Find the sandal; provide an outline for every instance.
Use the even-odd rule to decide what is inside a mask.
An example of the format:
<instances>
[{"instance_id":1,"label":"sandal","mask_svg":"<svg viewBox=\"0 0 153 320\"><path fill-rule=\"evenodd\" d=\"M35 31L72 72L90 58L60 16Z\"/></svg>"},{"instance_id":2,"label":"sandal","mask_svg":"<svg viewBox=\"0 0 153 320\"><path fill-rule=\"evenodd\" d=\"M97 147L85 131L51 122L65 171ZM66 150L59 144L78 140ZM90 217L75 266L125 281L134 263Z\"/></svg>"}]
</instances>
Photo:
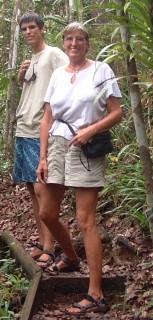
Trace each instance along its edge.
<instances>
[{"instance_id":1,"label":"sandal","mask_svg":"<svg viewBox=\"0 0 153 320\"><path fill-rule=\"evenodd\" d=\"M46 250L44 249L42 253L42 254L46 254L50 256L49 257L48 259L39 258L38 257L37 262L40 262L44 264L43 265L39 265L39 263L37 264L43 269L44 269L48 266L49 266L51 261L55 262L53 261L55 261L55 257L52 251L53 250Z\"/></svg>"},{"instance_id":2,"label":"sandal","mask_svg":"<svg viewBox=\"0 0 153 320\"><path fill-rule=\"evenodd\" d=\"M42 254L43 250L43 246L39 243L36 243L35 245L35 249L31 252L32 254L35 250L36 252L38 248L41 252L42 251L41 253L40 251L40 253L33 256L30 254L31 258L34 258L32 259L37 260Z\"/></svg>"},{"instance_id":3,"label":"sandal","mask_svg":"<svg viewBox=\"0 0 153 320\"><path fill-rule=\"evenodd\" d=\"M79 312L71 311L73 312L69 311L66 308L64 311L60 310L66 314L71 315L79 315L87 313L85 312L101 313L105 313L109 311L110 309L109 305L106 303L106 299L104 298L103 298L100 300L96 300L91 296L88 294L86 294L85 297L85 299L91 302L84 306L78 303L76 303L72 304L72 308L73 307L81 310Z\"/></svg>"},{"instance_id":4,"label":"sandal","mask_svg":"<svg viewBox=\"0 0 153 320\"><path fill-rule=\"evenodd\" d=\"M59 268L58 268L56 263L51 264L52 270L48 269L49 273L56 272L70 272L79 271L80 269L80 259L74 260L70 260L64 256L62 255L58 258L60 258L59 262L60 260L67 264L66 266Z\"/></svg>"}]
</instances>

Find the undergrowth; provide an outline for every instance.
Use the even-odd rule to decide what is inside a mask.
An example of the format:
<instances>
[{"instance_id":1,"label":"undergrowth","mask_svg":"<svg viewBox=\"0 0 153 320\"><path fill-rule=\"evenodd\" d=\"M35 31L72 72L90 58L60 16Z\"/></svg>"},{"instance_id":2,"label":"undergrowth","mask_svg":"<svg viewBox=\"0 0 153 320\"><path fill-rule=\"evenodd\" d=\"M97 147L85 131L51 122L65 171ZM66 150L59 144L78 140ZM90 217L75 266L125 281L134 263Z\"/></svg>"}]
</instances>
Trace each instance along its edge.
<instances>
[{"instance_id":1,"label":"undergrowth","mask_svg":"<svg viewBox=\"0 0 153 320\"><path fill-rule=\"evenodd\" d=\"M26 278L26 277L21 267L16 267L16 260L11 257L10 256L10 252L8 251L5 256L5 258L1 258L0 261L0 319L5 319L9 320L18 319L20 318L20 312L24 301L26 296L26 294L30 284L30 280ZM0 252L0 256L2 257L4 252Z\"/></svg>"}]
</instances>

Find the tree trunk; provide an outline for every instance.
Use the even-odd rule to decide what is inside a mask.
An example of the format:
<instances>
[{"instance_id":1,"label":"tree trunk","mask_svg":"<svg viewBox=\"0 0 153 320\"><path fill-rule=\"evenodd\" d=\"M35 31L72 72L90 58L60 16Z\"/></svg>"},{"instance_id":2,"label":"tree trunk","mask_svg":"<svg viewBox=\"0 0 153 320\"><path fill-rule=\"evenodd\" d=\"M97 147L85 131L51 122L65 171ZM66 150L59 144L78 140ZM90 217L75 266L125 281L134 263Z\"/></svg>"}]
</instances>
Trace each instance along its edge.
<instances>
[{"instance_id":1,"label":"tree trunk","mask_svg":"<svg viewBox=\"0 0 153 320\"><path fill-rule=\"evenodd\" d=\"M69 0L69 21L72 22L74 21L74 0Z\"/></svg>"},{"instance_id":2,"label":"tree trunk","mask_svg":"<svg viewBox=\"0 0 153 320\"><path fill-rule=\"evenodd\" d=\"M82 23L83 21L83 9L82 0L78 0L78 21Z\"/></svg>"},{"instance_id":3,"label":"tree trunk","mask_svg":"<svg viewBox=\"0 0 153 320\"><path fill-rule=\"evenodd\" d=\"M149 222L151 238L153 242L153 215L152 217L153 209L153 182L152 175L153 177L152 163L149 150L144 121L141 102L139 86L134 83L138 82L136 62L134 58L130 59L128 55L126 58L127 62L127 70L129 75L129 79L128 84L130 95L132 111L137 139L139 148L141 163L142 163L143 173L145 181L146 195L147 205L147 209L145 213L147 218ZM120 27L121 37L123 42L129 42L130 36L130 30L126 27L120 23ZM130 18L121 10L117 10L117 14L123 17L127 20ZM115 0L115 3L123 6L124 10L125 0ZM125 47L129 52L133 52L132 51L129 44Z\"/></svg>"},{"instance_id":4,"label":"tree trunk","mask_svg":"<svg viewBox=\"0 0 153 320\"><path fill-rule=\"evenodd\" d=\"M20 10L22 1L20 0L15 0L14 8L13 12L11 30L11 35L10 46L9 57L8 68L11 68L12 70L10 73L10 82L8 88L7 95L6 112L5 133L5 137L7 142L6 147L6 159L10 161L13 157L13 149L14 142L13 138L14 134L15 115L16 107L16 74L17 56L17 52L18 42L19 32L18 17L20 14Z\"/></svg>"},{"instance_id":5,"label":"tree trunk","mask_svg":"<svg viewBox=\"0 0 153 320\"><path fill-rule=\"evenodd\" d=\"M77 15L77 21L82 22L83 22L83 9L82 0L78 0L74 2L74 0L69 0L69 21L72 22L75 20L74 13L75 11Z\"/></svg>"}]
</instances>

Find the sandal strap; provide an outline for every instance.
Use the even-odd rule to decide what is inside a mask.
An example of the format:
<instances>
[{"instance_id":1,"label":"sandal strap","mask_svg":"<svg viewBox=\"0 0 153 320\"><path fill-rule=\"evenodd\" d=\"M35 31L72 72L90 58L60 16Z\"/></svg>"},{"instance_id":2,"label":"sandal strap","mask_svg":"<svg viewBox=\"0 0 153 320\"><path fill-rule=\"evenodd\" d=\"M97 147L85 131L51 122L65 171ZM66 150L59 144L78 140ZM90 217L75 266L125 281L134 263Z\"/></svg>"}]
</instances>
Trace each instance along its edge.
<instances>
[{"instance_id":1,"label":"sandal strap","mask_svg":"<svg viewBox=\"0 0 153 320\"><path fill-rule=\"evenodd\" d=\"M57 271L58 272L59 271L57 266L55 262L51 265L53 271Z\"/></svg>"},{"instance_id":2,"label":"sandal strap","mask_svg":"<svg viewBox=\"0 0 153 320\"><path fill-rule=\"evenodd\" d=\"M43 252L44 253L50 256L51 257L54 262L55 260L55 256L53 252L51 251L53 250L50 250L44 249Z\"/></svg>"},{"instance_id":3,"label":"sandal strap","mask_svg":"<svg viewBox=\"0 0 153 320\"><path fill-rule=\"evenodd\" d=\"M106 305L106 300L107 299L103 298L99 300L95 300L91 295L87 294L85 294L85 299L91 302L99 307L103 306L101 305Z\"/></svg>"},{"instance_id":4,"label":"sandal strap","mask_svg":"<svg viewBox=\"0 0 153 320\"><path fill-rule=\"evenodd\" d=\"M37 262L41 262L46 264L47 265L52 261L53 261L52 257L49 257L47 260L42 258L38 258L37 261Z\"/></svg>"},{"instance_id":5,"label":"sandal strap","mask_svg":"<svg viewBox=\"0 0 153 320\"><path fill-rule=\"evenodd\" d=\"M75 308L81 309L80 310L82 313L86 311L86 309L90 308L90 305L94 306L93 305L92 303L91 305L91 303L85 306L80 305L82 304L77 303L74 303L71 305Z\"/></svg>"},{"instance_id":6,"label":"sandal strap","mask_svg":"<svg viewBox=\"0 0 153 320\"><path fill-rule=\"evenodd\" d=\"M60 255L60 259L65 263L70 266L74 267L79 265L80 261L80 259L74 260L70 260L63 255Z\"/></svg>"},{"instance_id":7,"label":"sandal strap","mask_svg":"<svg viewBox=\"0 0 153 320\"><path fill-rule=\"evenodd\" d=\"M43 251L43 247L40 243L36 243L35 246L37 248Z\"/></svg>"},{"instance_id":8,"label":"sandal strap","mask_svg":"<svg viewBox=\"0 0 153 320\"><path fill-rule=\"evenodd\" d=\"M91 295L87 294L85 294L85 299L90 302L86 305L81 305L81 303L74 303L71 305L75 308L80 309L79 312L71 311L65 310L65 314L73 315L78 316L76 315L86 314L86 312L101 313L105 313L109 311L110 309L109 305L106 304L106 302L105 298L103 298L99 300L95 300Z\"/></svg>"}]
</instances>

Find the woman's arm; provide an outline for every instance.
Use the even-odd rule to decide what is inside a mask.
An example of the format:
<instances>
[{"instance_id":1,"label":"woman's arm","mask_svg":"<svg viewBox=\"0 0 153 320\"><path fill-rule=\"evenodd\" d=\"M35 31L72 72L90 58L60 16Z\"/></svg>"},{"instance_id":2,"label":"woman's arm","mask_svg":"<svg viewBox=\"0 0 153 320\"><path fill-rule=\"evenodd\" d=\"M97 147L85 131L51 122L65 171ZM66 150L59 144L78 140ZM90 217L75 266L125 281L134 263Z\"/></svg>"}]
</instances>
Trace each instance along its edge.
<instances>
[{"instance_id":1,"label":"woman's arm","mask_svg":"<svg viewBox=\"0 0 153 320\"><path fill-rule=\"evenodd\" d=\"M48 175L47 156L47 151L48 143L49 131L54 121L53 117L52 116L51 108L49 103L45 103L44 108L44 115L41 121L40 130L40 159L36 173L37 173L38 180L44 184L45 184L45 180L46 180Z\"/></svg>"},{"instance_id":2,"label":"woman's arm","mask_svg":"<svg viewBox=\"0 0 153 320\"><path fill-rule=\"evenodd\" d=\"M93 130L94 134L106 131L113 127L113 126L121 121L122 115L122 110L120 106L120 103L119 98L112 96L110 96L110 97L106 99L108 114L100 121L92 125L91 126Z\"/></svg>"}]
</instances>

